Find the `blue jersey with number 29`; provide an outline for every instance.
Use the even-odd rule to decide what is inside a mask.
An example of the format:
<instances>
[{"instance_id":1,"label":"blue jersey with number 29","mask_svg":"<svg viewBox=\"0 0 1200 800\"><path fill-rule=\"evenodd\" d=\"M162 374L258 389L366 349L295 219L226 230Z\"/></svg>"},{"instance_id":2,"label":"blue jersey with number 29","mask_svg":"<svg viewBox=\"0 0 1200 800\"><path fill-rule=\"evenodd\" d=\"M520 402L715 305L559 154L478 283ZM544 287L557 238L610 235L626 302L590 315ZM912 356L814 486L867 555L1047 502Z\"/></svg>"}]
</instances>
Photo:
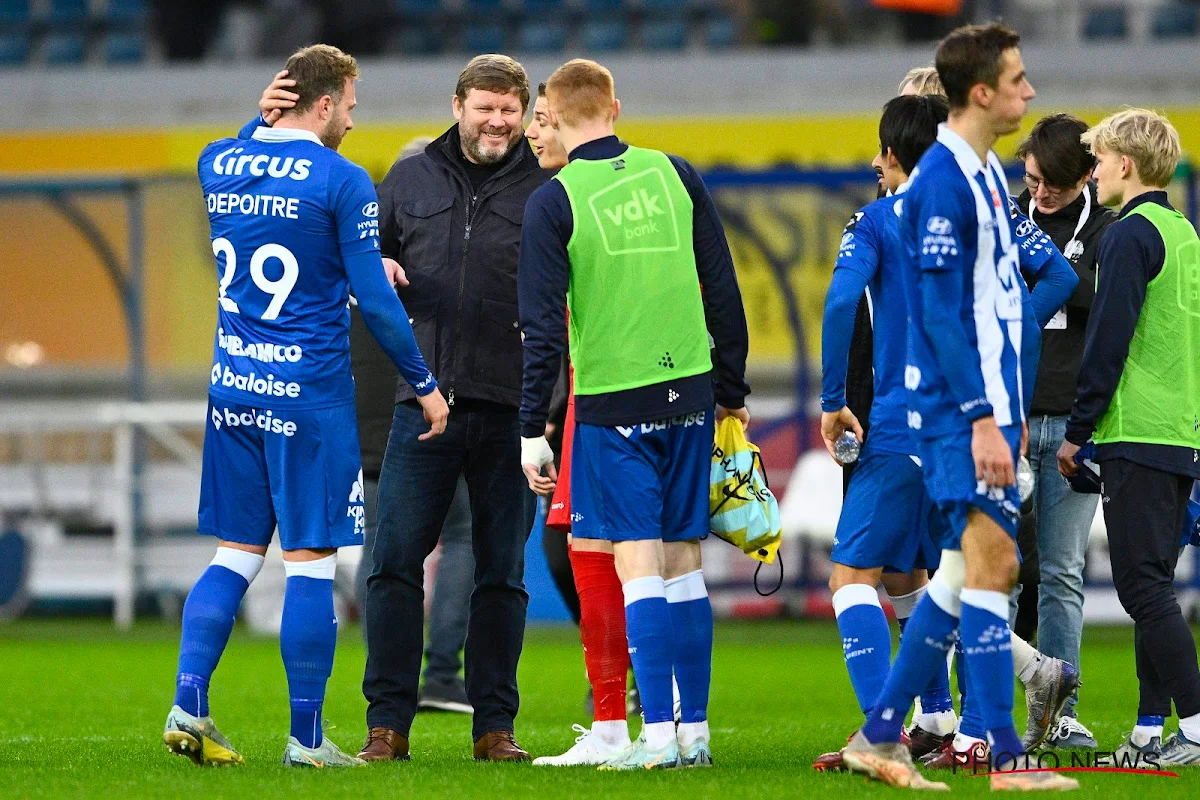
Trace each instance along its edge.
<instances>
[{"instance_id":1,"label":"blue jersey with number 29","mask_svg":"<svg viewBox=\"0 0 1200 800\"><path fill-rule=\"evenodd\" d=\"M351 402L354 396L348 340L350 283L343 259L378 251L378 202L367 172L324 145L310 132L259 127L249 139L221 139L204 148L197 168L207 205L218 276L218 322L210 384L210 395L252 407L304 409L321 408Z\"/></svg>"}]
</instances>

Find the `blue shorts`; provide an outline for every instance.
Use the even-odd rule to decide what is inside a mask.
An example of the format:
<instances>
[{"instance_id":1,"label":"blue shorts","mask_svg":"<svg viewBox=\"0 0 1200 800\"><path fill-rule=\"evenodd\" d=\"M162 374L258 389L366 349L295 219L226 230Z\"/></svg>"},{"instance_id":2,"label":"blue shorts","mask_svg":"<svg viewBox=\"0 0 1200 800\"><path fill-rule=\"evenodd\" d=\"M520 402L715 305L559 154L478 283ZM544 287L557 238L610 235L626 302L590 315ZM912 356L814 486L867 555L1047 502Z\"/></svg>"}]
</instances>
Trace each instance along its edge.
<instances>
[{"instance_id":1,"label":"blue shorts","mask_svg":"<svg viewBox=\"0 0 1200 800\"><path fill-rule=\"evenodd\" d=\"M886 571L908 573L917 568L936 569L940 562L940 549L930 534L930 525L939 526L942 518L925 491L922 469L912 456L869 450L869 444L852 475L845 497L830 559L836 563L860 569L884 567Z\"/></svg>"},{"instance_id":2,"label":"blue shorts","mask_svg":"<svg viewBox=\"0 0 1200 800\"><path fill-rule=\"evenodd\" d=\"M577 423L573 441L571 472L572 535L581 538L621 541L661 539L665 542L699 539L709 534L709 477L714 439L713 412L702 411L671 419L631 426L607 427Z\"/></svg>"},{"instance_id":3,"label":"blue shorts","mask_svg":"<svg viewBox=\"0 0 1200 800\"><path fill-rule=\"evenodd\" d=\"M199 510L199 531L228 541L257 546L269 545L277 525L283 550L335 548L363 543L364 517L362 472L354 403L316 410L285 410L259 409L211 398L203 452L203 469Z\"/></svg>"},{"instance_id":4,"label":"blue shorts","mask_svg":"<svg viewBox=\"0 0 1200 800\"><path fill-rule=\"evenodd\" d=\"M976 479L976 471L971 449L972 432L969 427L932 439L918 439L918 450L923 465L925 485L930 497L944 515L946 526L944 541L939 542L941 549L961 550L961 537L966 527L969 510L973 507L987 514L1015 540L1019 523L1021 502L1017 486L989 489ZM1000 428L1009 445L1015 467L1019 455L1021 425L1014 425Z\"/></svg>"}]
</instances>

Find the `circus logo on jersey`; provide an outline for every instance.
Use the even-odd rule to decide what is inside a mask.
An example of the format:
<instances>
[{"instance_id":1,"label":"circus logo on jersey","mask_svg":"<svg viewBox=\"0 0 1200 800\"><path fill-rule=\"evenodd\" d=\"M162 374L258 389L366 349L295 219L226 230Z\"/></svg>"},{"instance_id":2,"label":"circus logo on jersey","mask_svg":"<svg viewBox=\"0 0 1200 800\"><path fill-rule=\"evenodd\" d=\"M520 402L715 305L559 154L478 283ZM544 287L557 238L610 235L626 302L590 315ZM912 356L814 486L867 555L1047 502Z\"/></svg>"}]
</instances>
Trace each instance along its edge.
<instances>
[{"instance_id":1,"label":"circus logo on jersey","mask_svg":"<svg viewBox=\"0 0 1200 800\"><path fill-rule=\"evenodd\" d=\"M376 218L379 214L379 206L377 202L371 202L362 207L362 215L369 218Z\"/></svg>"},{"instance_id":2,"label":"circus logo on jersey","mask_svg":"<svg viewBox=\"0 0 1200 800\"><path fill-rule=\"evenodd\" d=\"M935 216L930 218L927 224L927 230L931 233L940 236L945 236L950 234L953 229L950 221L943 217Z\"/></svg>"}]
</instances>

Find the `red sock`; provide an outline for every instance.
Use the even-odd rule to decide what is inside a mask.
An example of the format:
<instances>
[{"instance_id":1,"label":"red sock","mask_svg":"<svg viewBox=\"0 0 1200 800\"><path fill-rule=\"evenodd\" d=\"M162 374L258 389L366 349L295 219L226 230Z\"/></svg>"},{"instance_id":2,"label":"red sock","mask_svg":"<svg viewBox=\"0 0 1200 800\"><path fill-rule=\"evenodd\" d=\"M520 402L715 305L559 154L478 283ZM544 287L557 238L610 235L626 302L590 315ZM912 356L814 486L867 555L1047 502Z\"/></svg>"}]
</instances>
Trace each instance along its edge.
<instances>
[{"instance_id":1,"label":"red sock","mask_svg":"<svg viewBox=\"0 0 1200 800\"><path fill-rule=\"evenodd\" d=\"M612 554L579 551L572 548L569 554L581 608L580 630L588 676L593 692L596 721L626 720L626 684L630 661L626 636L623 592Z\"/></svg>"}]
</instances>

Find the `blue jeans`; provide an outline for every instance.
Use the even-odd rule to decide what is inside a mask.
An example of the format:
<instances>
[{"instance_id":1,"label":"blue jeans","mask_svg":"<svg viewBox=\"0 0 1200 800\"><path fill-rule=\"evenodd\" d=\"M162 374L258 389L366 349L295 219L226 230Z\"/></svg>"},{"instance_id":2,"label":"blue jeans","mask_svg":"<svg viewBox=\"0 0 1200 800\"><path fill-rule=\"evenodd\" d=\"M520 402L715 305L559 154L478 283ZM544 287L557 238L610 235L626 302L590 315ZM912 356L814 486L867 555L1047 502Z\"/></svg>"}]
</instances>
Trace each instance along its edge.
<instances>
[{"instance_id":1,"label":"blue jeans","mask_svg":"<svg viewBox=\"0 0 1200 800\"><path fill-rule=\"evenodd\" d=\"M1083 578L1089 533L1098 503L1098 495L1075 493L1058 472L1057 452L1065 437L1066 416L1036 416L1029 420L1030 437L1028 457L1035 478L1032 513L1035 519L1040 577L1038 600L1038 648L1041 653L1066 661L1079 668L1084 603ZM1077 698L1073 695L1063 711L1073 717ZM1018 584L1011 597L1018 597L1022 588Z\"/></svg>"},{"instance_id":2,"label":"blue jeans","mask_svg":"<svg viewBox=\"0 0 1200 800\"><path fill-rule=\"evenodd\" d=\"M469 496L465 479L460 477L441 534L442 552L435 578L425 653L426 663L424 673L425 682L451 682L457 680L462 664L460 656L467 634L470 600L474 585L474 563ZM365 609L366 584L373 569L372 555L378 526L378 480L366 479L364 483L365 528L363 550L356 576L356 596L360 609ZM364 623L361 634L366 638L366 627Z\"/></svg>"},{"instance_id":3,"label":"blue jeans","mask_svg":"<svg viewBox=\"0 0 1200 800\"><path fill-rule=\"evenodd\" d=\"M494 731L511 731L518 710L517 667L522 647L528 596L523 585L524 551L536 506L521 467L517 409L466 400L452 408L445 433L433 439L420 442L417 437L429 428L417 403L397 403L379 482L379 523L373 550L373 568L366 591L367 661L363 684L369 727L386 727L407 737L415 715L423 645L423 562L438 542L461 476L465 477L470 500L475 571L464 656L466 693L473 708L473 739Z\"/></svg>"}]
</instances>

